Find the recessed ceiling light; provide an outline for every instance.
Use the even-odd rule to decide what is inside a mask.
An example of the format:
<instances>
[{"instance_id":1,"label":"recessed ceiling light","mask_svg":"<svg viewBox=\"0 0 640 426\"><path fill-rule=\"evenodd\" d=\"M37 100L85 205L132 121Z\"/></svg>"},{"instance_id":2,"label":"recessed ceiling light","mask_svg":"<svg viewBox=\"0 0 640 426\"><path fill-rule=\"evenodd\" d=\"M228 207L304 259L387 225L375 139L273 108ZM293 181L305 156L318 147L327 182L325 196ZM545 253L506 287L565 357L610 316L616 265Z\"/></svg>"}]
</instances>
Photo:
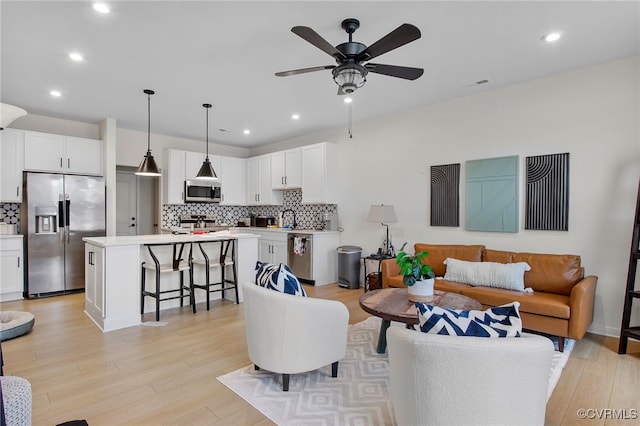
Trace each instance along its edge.
<instances>
[{"instance_id":1,"label":"recessed ceiling light","mask_svg":"<svg viewBox=\"0 0 640 426\"><path fill-rule=\"evenodd\" d=\"M242 132L246 135L248 135L252 132L248 129L246 129Z\"/></svg>"},{"instance_id":2,"label":"recessed ceiling light","mask_svg":"<svg viewBox=\"0 0 640 426\"><path fill-rule=\"evenodd\" d=\"M558 32L553 32L543 36L542 39L543 40L546 42L554 42L560 39L562 35L562 33Z\"/></svg>"},{"instance_id":3,"label":"recessed ceiling light","mask_svg":"<svg viewBox=\"0 0 640 426\"><path fill-rule=\"evenodd\" d=\"M75 61L83 61L83 56L80 54L76 52L73 52L69 53L69 58Z\"/></svg>"},{"instance_id":4,"label":"recessed ceiling light","mask_svg":"<svg viewBox=\"0 0 640 426\"><path fill-rule=\"evenodd\" d=\"M299 114L292 114L291 118L294 120L298 120L300 118Z\"/></svg>"},{"instance_id":5,"label":"recessed ceiling light","mask_svg":"<svg viewBox=\"0 0 640 426\"><path fill-rule=\"evenodd\" d=\"M56 90L52 90L49 92L52 97L61 97L62 93L60 91Z\"/></svg>"},{"instance_id":6,"label":"recessed ceiling light","mask_svg":"<svg viewBox=\"0 0 640 426\"><path fill-rule=\"evenodd\" d=\"M350 97L345 97L343 101L347 104L352 103L353 99Z\"/></svg>"},{"instance_id":7,"label":"recessed ceiling light","mask_svg":"<svg viewBox=\"0 0 640 426\"><path fill-rule=\"evenodd\" d=\"M110 12L110 9L108 5L104 3L94 3L93 6L94 10L95 10L101 13L106 14Z\"/></svg>"}]
</instances>

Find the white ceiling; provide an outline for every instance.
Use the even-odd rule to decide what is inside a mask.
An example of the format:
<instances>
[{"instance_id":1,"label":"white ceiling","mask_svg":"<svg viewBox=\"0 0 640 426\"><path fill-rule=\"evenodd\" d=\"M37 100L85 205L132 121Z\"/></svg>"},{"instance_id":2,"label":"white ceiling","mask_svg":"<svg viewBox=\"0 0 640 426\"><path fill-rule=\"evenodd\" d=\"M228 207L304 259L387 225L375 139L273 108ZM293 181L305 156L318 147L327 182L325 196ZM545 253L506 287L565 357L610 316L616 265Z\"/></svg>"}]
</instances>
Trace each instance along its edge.
<instances>
[{"instance_id":1,"label":"white ceiling","mask_svg":"<svg viewBox=\"0 0 640 426\"><path fill-rule=\"evenodd\" d=\"M640 53L640 2L636 1L474 1L350 2L194 1L107 1L112 12L105 16L94 11L89 1L1 1L1 101L24 108L32 114L96 123L106 118L116 118L118 127L147 131L147 101L143 88L157 91L151 99L151 130L156 133L198 140L205 139L205 112L202 103L213 103L210 142L249 148L328 129L347 125L348 113L329 70L287 77L274 77L276 71L335 64L331 57L289 31L298 24L311 27L333 45L347 41L347 34L339 27L343 18L358 18L362 24L353 39L368 46L404 22L414 24L422 31L422 38L377 58L373 62L424 68L426 73L415 82L369 73L366 85L354 94L353 121L394 112ZM543 43L540 36L555 30L564 32L562 39L554 44ZM84 61L76 64L66 56L73 50L84 54ZM58 89L64 95L52 99L49 90ZM488 78L489 83L479 86L471 83ZM290 119L293 112L301 114L298 122ZM243 135L244 128L252 129L251 136Z\"/></svg>"}]
</instances>

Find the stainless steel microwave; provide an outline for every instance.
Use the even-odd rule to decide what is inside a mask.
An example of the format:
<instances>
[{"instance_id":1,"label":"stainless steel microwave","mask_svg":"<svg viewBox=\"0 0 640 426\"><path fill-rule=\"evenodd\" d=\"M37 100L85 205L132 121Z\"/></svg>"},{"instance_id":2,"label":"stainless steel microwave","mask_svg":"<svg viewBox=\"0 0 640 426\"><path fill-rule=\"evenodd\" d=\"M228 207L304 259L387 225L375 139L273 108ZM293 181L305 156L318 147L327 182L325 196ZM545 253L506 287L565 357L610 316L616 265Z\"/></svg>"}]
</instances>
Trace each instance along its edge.
<instances>
[{"instance_id":1,"label":"stainless steel microwave","mask_svg":"<svg viewBox=\"0 0 640 426\"><path fill-rule=\"evenodd\" d=\"M219 181L203 180L185 180L185 202L200 202L219 203L221 200L221 186Z\"/></svg>"}]
</instances>

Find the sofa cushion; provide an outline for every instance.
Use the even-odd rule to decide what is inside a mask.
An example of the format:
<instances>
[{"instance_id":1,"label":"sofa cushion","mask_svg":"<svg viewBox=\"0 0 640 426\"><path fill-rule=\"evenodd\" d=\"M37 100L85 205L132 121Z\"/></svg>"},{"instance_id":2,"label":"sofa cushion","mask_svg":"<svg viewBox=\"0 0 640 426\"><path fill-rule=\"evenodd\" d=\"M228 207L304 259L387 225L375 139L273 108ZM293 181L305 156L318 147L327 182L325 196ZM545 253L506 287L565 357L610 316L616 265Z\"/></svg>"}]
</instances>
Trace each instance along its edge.
<instances>
[{"instance_id":1,"label":"sofa cushion","mask_svg":"<svg viewBox=\"0 0 640 426\"><path fill-rule=\"evenodd\" d=\"M570 313L569 297L562 295L542 292L526 293L509 290L484 287L468 287L462 290L461 294L465 296L473 298L485 306L499 306L514 301L520 302L519 310L520 312L552 317L563 319L569 319L571 312Z\"/></svg>"},{"instance_id":2,"label":"sofa cushion","mask_svg":"<svg viewBox=\"0 0 640 426\"><path fill-rule=\"evenodd\" d=\"M482 261L484 262L513 263L513 257L515 253L514 252L489 249L484 249L482 255Z\"/></svg>"},{"instance_id":3,"label":"sofa cushion","mask_svg":"<svg viewBox=\"0 0 640 426\"><path fill-rule=\"evenodd\" d=\"M458 310L439 307L420 302L415 302L421 331L426 333L448 335L486 337L519 337L522 330L522 322L518 310L519 303L515 302L483 311L475 310Z\"/></svg>"},{"instance_id":4,"label":"sofa cushion","mask_svg":"<svg viewBox=\"0 0 640 426\"><path fill-rule=\"evenodd\" d=\"M501 288L519 291L524 291L524 272L531 269L526 262L511 263L481 262L472 262L464 261L452 258L449 258L444 261L447 266L446 272L444 278L449 281L458 282L478 286Z\"/></svg>"},{"instance_id":5,"label":"sofa cushion","mask_svg":"<svg viewBox=\"0 0 640 426\"><path fill-rule=\"evenodd\" d=\"M442 278L436 278L434 285L434 289L441 291L454 293L458 294L462 294L463 290L471 287L467 284L460 283L448 281Z\"/></svg>"},{"instance_id":6,"label":"sofa cushion","mask_svg":"<svg viewBox=\"0 0 640 426\"><path fill-rule=\"evenodd\" d=\"M513 262L527 262L531 267L531 271L525 273L525 286L533 288L534 291L539 291L570 296L573 286L584 277L584 270L581 266L581 261L580 256L574 255L539 254L531 253L514 253Z\"/></svg>"},{"instance_id":7,"label":"sofa cushion","mask_svg":"<svg viewBox=\"0 0 640 426\"><path fill-rule=\"evenodd\" d=\"M392 287L401 288L406 287L404 283L403 282L403 276L401 275L396 275L389 277L386 279L386 283L388 287Z\"/></svg>"},{"instance_id":8,"label":"sofa cushion","mask_svg":"<svg viewBox=\"0 0 640 426\"><path fill-rule=\"evenodd\" d=\"M440 245L417 243L414 246L415 254L427 250L429 254L423 259L423 263L431 266L435 275L440 278L445 275L446 269L444 262L445 259L450 258L474 262L480 262L482 258L483 245Z\"/></svg>"},{"instance_id":9,"label":"sofa cushion","mask_svg":"<svg viewBox=\"0 0 640 426\"><path fill-rule=\"evenodd\" d=\"M277 265L258 261L256 265L256 284L264 287L284 293L306 297L306 292L298 280L287 265L280 263L282 264Z\"/></svg>"}]
</instances>

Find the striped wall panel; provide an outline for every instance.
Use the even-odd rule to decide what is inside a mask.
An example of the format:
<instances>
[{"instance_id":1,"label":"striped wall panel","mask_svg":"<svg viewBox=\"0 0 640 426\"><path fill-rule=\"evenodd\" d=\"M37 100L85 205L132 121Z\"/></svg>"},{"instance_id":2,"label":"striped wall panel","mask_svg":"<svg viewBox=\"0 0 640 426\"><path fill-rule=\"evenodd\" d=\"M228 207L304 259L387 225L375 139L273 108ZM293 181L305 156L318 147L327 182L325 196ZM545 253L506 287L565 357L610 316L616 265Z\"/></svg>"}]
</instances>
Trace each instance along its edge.
<instances>
[{"instance_id":1,"label":"striped wall panel","mask_svg":"<svg viewBox=\"0 0 640 426\"><path fill-rule=\"evenodd\" d=\"M526 157L526 182L525 229L534 230L545 230L568 231L569 189L569 153L563 153L537 156Z\"/></svg>"},{"instance_id":2,"label":"striped wall panel","mask_svg":"<svg viewBox=\"0 0 640 426\"><path fill-rule=\"evenodd\" d=\"M460 167L460 163L456 164L431 166L431 197L430 226L440 226L459 227L459 208L460 204L459 199Z\"/></svg>"}]
</instances>

